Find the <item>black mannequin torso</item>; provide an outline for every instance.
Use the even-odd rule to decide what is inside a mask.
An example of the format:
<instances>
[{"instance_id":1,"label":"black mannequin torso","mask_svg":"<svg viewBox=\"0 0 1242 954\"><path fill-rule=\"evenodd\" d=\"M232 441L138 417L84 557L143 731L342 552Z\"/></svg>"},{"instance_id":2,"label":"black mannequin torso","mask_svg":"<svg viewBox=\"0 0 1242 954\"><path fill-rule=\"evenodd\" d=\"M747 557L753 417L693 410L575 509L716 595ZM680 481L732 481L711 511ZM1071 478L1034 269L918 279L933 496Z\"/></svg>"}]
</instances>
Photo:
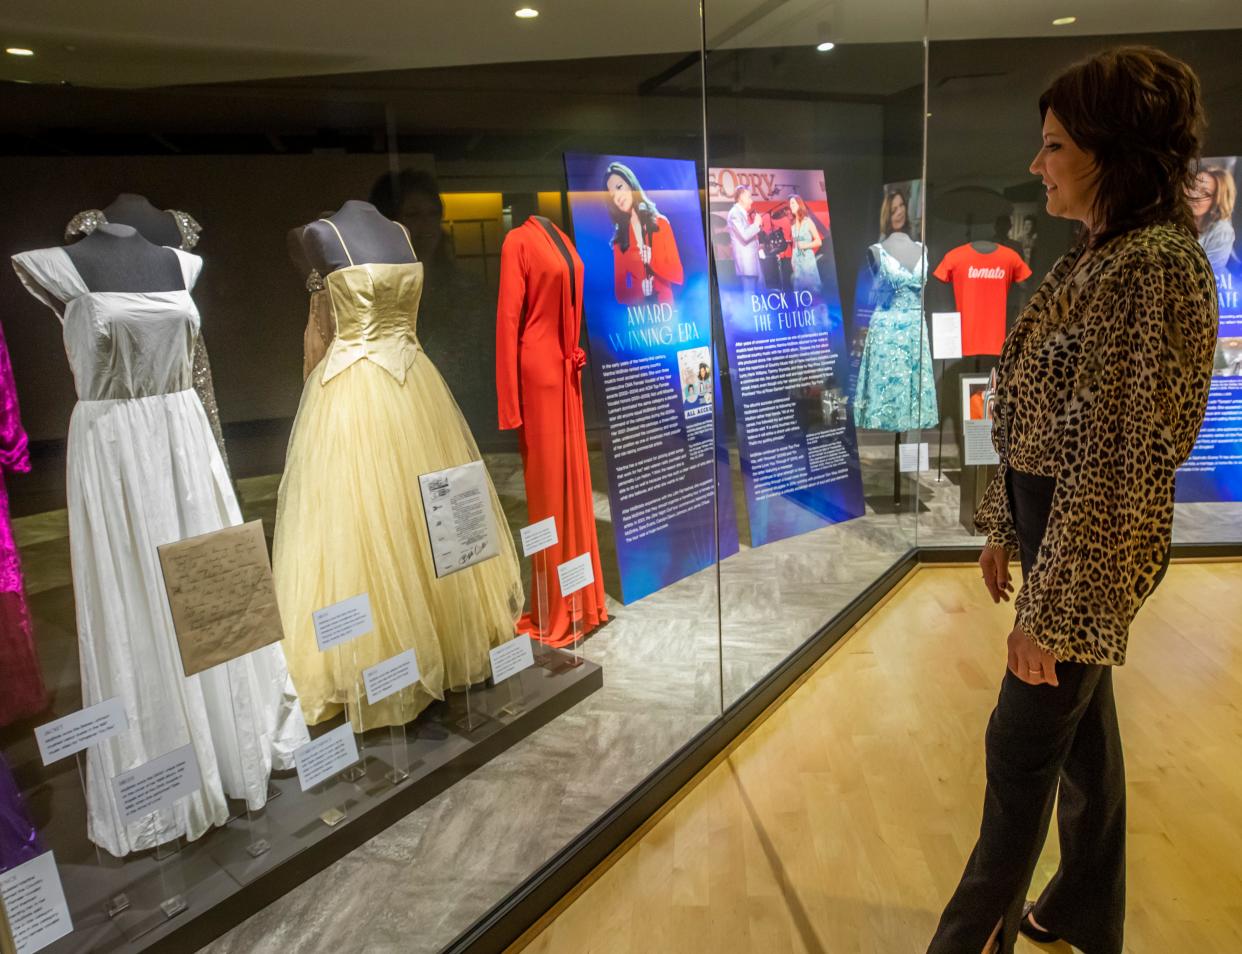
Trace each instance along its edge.
<instances>
[{"instance_id":1,"label":"black mannequin torso","mask_svg":"<svg viewBox=\"0 0 1242 954\"><path fill-rule=\"evenodd\" d=\"M108 222L131 226L150 242L156 245L175 247L182 247L183 237L172 214L157 208L144 196L130 193L121 193L112 203L102 210Z\"/></svg>"},{"instance_id":2,"label":"black mannequin torso","mask_svg":"<svg viewBox=\"0 0 1242 954\"><path fill-rule=\"evenodd\" d=\"M350 199L336 212L322 220L318 220L291 231L287 237L291 257L303 276L313 269L325 276L331 272L355 264L404 264L418 261L403 228L385 217L370 203Z\"/></svg>"},{"instance_id":3,"label":"black mannequin torso","mask_svg":"<svg viewBox=\"0 0 1242 954\"><path fill-rule=\"evenodd\" d=\"M175 250L152 243L131 226L107 223L81 240L64 248L79 275L91 292L121 292L144 293L183 290L186 285L180 261Z\"/></svg>"}]
</instances>

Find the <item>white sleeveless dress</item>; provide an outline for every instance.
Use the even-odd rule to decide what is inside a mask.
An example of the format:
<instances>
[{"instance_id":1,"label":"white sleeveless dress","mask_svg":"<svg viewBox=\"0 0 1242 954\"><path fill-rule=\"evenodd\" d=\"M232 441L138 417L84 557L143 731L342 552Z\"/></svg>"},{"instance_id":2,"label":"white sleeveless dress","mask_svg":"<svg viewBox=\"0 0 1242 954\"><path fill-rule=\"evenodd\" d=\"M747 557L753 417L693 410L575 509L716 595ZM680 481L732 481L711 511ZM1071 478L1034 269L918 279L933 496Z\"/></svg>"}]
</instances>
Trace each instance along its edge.
<instances>
[{"instance_id":1,"label":"white sleeveless dress","mask_svg":"<svg viewBox=\"0 0 1242 954\"><path fill-rule=\"evenodd\" d=\"M293 767L293 751L309 737L279 643L189 678L183 674L157 553L159 545L241 523L241 513L201 403L192 387L192 355L201 320L190 293L201 267L200 257L171 248L181 265L186 290L152 293L90 293L64 249L52 248L15 254L13 264L25 286L59 316L79 399L71 416L68 441L67 501L84 707L120 696L130 723L127 731L87 751L88 832L90 839L117 857L185 836L192 840L228 819L225 793L258 809L265 801L270 771ZM113 777L184 745L193 744L203 787L173 807L126 824L119 813L111 783Z\"/></svg>"}]
</instances>

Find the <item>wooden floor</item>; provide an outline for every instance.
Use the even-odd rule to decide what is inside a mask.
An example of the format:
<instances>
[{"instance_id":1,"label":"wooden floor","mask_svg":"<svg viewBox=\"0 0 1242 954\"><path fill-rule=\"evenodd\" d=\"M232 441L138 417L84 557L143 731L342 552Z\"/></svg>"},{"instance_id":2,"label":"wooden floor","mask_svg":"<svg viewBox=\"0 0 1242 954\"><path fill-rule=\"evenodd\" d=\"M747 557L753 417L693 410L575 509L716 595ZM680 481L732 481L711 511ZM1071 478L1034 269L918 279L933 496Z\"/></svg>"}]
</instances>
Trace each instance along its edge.
<instances>
[{"instance_id":1,"label":"wooden floor","mask_svg":"<svg viewBox=\"0 0 1242 954\"><path fill-rule=\"evenodd\" d=\"M734 952L807 952L889 954L923 951L976 836L983 787L982 734L999 685L1012 610L990 604L974 568L923 568L799 688L526 946L527 954L730 954ZM1129 897L1126 950L1135 954L1242 951L1242 563L1176 564L1132 628L1130 658L1115 684L1129 763ZM1056 865L1055 832L1035 877L1038 888ZM1023 939L1018 950L1041 950Z\"/></svg>"}]
</instances>

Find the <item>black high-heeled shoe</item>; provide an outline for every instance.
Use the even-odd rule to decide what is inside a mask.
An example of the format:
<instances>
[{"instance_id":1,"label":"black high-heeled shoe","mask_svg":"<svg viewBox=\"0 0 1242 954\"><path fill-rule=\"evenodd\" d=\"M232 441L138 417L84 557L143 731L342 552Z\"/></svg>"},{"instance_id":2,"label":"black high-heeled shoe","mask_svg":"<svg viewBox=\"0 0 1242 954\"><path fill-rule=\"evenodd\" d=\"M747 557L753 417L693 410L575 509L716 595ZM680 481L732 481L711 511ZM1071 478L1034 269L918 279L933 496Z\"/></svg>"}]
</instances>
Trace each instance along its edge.
<instances>
[{"instance_id":1,"label":"black high-heeled shoe","mask_svg":"<svg viewBox=\"0 0 1242 954\"><path fill-rule=\"evenodd\" d=\"M1060 940L1059 936L1037 927L1030 918L1034 908L1034 902L1027 901L1024 905L1018 928L1019 932L1029 939L1038 943L1045 944L1055 943Z\"/></svg>"}]
</instances>

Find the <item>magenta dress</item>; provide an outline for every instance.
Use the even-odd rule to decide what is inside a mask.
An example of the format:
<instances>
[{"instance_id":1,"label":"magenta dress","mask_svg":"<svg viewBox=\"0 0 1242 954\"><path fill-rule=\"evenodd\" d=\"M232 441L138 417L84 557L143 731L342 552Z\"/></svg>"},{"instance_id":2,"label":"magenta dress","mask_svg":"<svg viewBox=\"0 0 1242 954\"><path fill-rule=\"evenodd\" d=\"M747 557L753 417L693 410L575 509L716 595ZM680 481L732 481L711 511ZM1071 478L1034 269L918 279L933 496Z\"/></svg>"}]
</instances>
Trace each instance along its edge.
<instances>
[{"instance_id":1,"label":"magenta dress","mask_svg":"<svg viewBox=\"0 0 1242 954\"><path fill-rule=\"evenodd\" d=\"M22 426L12 368L3 333L0 327L0 671L3 675L3 683L0 687L0 726L37 714L46 707L47 698L32 634L31 620L27 605L19 555L10 522L8 496L3 480L3 473L29 473L30 465L26 434Z\"/></svg>"}]
</instances>

